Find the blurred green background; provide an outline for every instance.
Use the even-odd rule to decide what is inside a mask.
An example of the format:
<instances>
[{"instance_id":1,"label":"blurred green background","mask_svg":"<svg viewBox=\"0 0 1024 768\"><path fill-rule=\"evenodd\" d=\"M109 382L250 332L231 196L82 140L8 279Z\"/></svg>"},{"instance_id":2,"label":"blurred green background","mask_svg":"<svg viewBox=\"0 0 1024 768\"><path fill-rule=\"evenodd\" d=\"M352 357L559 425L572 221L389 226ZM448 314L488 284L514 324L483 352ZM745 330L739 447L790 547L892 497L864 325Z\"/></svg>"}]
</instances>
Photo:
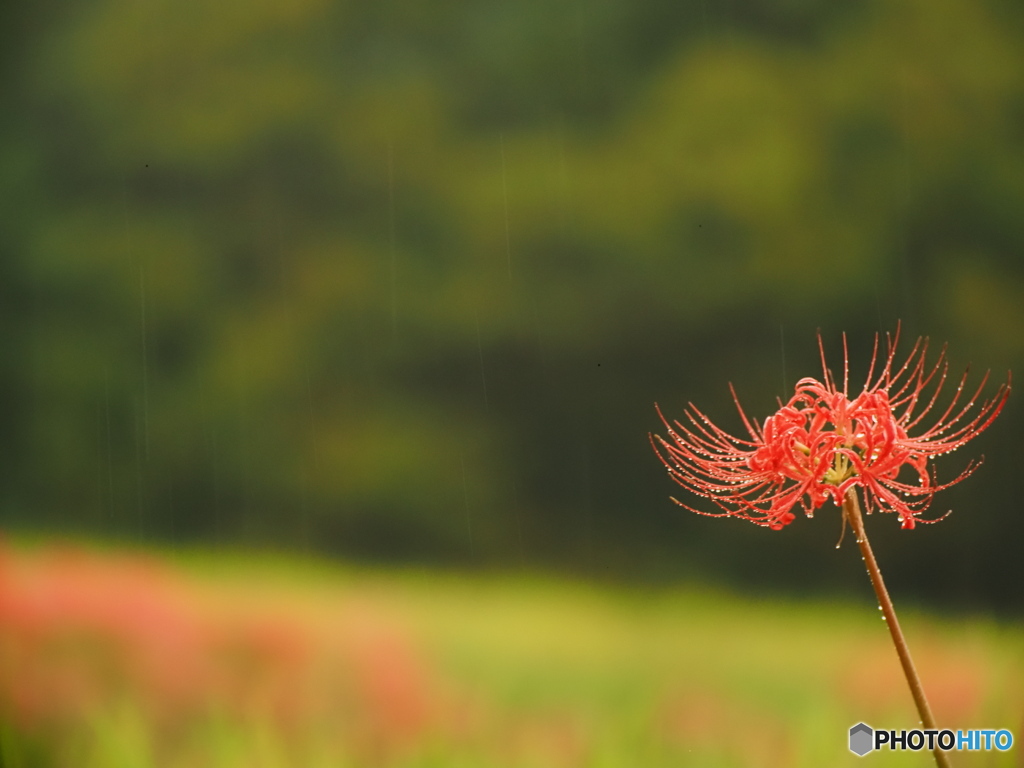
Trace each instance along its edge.
<instances>
[{"instance_id":1,"label":"blurred green background","mask_svg":"<svg viewBox=\"0 0 1024 768\"><path fill-rule=\"evenodd\" d=\"M748 412L762 418L801 376L819 374L815 331L820 328L832 361L840 360L842 331L849 335L855 380L864 373L876 330L949 341L954 370L1024 369L1024 9L1012 0L862 2L811 0L525 0L233 1L21 0L0 9L0 293L0 519L7 530L57 532L141 542L265 545L373 561L566 570L601 579L657 583L699 578L761 591L867 592L851 542L836 552L840 516L825 512L779 532L691 515L668 501L677 491L647 445L658 401L671 417L691 399L726 428L740 428L726 385L733 381ZM1013 397L997 423L967 450L987 457L975 477L938 497L933 512L955 511L944 523L901 532L892 516L868 521L894 593L943 607L1021 612L1019 457L1022 413ZM962 451L939 465L940 479L955 477L967 460Z\"/></svg>"}]
</instances>

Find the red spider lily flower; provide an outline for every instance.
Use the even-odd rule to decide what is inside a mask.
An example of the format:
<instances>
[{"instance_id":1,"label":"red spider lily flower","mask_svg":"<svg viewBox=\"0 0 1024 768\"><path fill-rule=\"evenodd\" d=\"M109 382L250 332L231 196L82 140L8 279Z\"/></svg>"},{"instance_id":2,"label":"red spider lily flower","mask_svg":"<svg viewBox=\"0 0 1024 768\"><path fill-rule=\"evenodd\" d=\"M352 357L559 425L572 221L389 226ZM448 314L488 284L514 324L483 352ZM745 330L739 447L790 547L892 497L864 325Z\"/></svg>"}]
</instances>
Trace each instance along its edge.
<instances>
[{"instance_id":1,"label":"red spider lily flower","mask_svg":"<svg viewBox=\"0 0 1024 768\"><path fill-rule=\"evenodd\" d=\"M968 372L963 373L949 405L935 418L937 400L947 380L948 366L945 346L931 367L925 361L929 340L919 338L902 366L894 366L899 329L894 336L886 335L887 352L880 370L875 372L879 349L878 334L863 391L851 400L848 387L849 363L844 334L844 373L840 390L827 366L819 334L823 379L801 378L791 399L759 427L748 419L731 385L730 390L750 439L736 437L721 430L690 402L686 415L688 423L670 422L657 410L667 429L668 439L651 435L652 446L677 484L714 502L723 512L704 512L673 498L681 506L704 515L738 517L777 531L795 519L793 509L799 502L808 518L830 498L839 507L850 488L861 487L868 514L875 509L899 514L902 528L912 529L917 522L936 522L920 518L937 492L970 476L982 462L972 460L956 478L938 485L930 460L955 450L985 430L1000 413L1010 392L1010 377L971 415L989 379L987 372L973 394L963 403ZM932 425L910 435L932 413Z\"/></svg>"}]
</instances>

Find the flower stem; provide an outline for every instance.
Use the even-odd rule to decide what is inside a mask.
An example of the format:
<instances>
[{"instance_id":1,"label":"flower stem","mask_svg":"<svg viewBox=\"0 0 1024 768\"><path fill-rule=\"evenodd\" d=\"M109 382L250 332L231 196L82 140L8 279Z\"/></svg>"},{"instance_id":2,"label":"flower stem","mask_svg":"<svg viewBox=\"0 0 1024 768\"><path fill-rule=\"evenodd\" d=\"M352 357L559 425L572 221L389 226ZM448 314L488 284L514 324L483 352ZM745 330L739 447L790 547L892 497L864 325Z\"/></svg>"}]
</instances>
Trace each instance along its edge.
<instances>
[{"instance_id":1,"label":"flower stem","mask_svg":"<svg viewBox=\"0 0 1024 768\"><path fill-rule=\"evenodd\" d=\"M869 576L891 636L924 729L937 730L936 723L901 629L895 611L867 537L855 488L851 488L844 497L843 510L852 527ZM951 768L948 754L936 745L933 750L937 766L941 768Z\"/></svg>"}]
</instances>

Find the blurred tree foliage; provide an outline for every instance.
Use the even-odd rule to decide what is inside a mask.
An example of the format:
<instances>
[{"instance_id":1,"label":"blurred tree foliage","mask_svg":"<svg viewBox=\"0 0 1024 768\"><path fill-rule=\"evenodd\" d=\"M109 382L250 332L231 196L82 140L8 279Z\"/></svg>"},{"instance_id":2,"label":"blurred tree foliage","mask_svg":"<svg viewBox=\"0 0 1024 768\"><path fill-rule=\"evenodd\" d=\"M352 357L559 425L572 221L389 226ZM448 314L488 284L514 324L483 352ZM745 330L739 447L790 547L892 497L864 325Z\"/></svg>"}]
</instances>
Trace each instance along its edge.
<instances>
[{"instance_id":1,"label":"blurred tree foliage","mask_svg":"<svg viewBox=\"0 0 1024 768\"><path fill-rule=\"evenodd\" d=\"M398 0L367 3L291 0L208 3L191 0L65 2L5 5L0 161L2 166L3 513L9 524L60 527L150 538L267 541L377 557L562 562L590 571L656 578L703 572L815 588L849 581L849 566L831 553L839 522L826 515L780 534L691 516L667 502L672 489L645 443L657 399L671 415L692 399L716 415L731 413L726 383L733 379L752 413L763 413L801 376L817 373L814 331L820 327L834 355L842 329L865 361L874 331L895 328L951 341L954 365L1024 369L1024 17L1014 2L933 0L858 3L815 0L705 2ZM1021 417L1013 402L984 442L990 465L944 500L960 512L942 525L883 539L878 546L903 566L894 579L954 599L1007 604L1024 571L1011 559L1023 530L1010 489Z\"/></svg>"}]
</instances>

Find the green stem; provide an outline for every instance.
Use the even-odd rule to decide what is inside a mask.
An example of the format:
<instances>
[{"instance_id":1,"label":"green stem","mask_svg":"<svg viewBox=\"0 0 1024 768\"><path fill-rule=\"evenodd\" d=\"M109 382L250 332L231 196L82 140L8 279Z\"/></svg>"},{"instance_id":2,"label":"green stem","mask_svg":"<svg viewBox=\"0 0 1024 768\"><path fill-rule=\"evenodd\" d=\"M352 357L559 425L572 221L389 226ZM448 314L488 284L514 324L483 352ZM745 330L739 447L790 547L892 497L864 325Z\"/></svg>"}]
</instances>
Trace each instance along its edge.
<instances>
[{"instance_id":1,"label":"green stem","mask_svg":"<svg viewBox=\"0 0 1024 768\"><path fill-rule=\"evenodd\" d=\"M843 510L852 527L870 579L886 622L924 729L929 730L938 730L936 723L898 621L893 604L889 596L866 534L858 499L854 488L850 488L844 499ZM948 754L936 745L933 752L938 768L951 768Z\"/></svg>"}]
</instances>

